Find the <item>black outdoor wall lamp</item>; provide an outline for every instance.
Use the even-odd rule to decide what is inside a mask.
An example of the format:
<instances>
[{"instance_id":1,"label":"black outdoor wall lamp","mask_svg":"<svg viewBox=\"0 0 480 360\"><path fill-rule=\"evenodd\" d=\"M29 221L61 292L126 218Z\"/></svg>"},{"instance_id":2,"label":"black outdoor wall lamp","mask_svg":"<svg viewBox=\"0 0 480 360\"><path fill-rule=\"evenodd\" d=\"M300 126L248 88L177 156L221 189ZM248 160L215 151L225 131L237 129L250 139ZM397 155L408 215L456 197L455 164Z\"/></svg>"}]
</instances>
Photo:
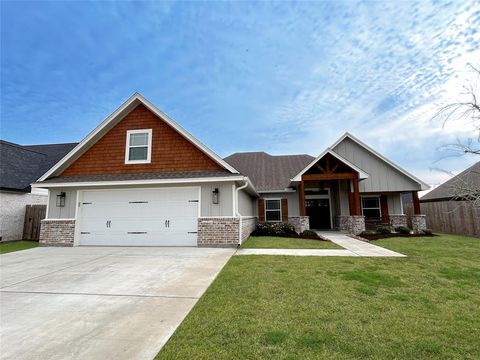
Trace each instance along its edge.
<instances>
[{"instance_id":1,"label":"black outdoor wall lamp","mask_svg":"<svg viewBox=\"0 0 480 360\"><path fill-rule=\"evenodd\" d=\"M59 192L61 193L56 196L56 206L59 207L63 207L65 206L65 202L66 194L65 192Z\"/></svg>"},{"instance_id":2,"label":"black outdoor wall lamp","mask_svg":"<svg viewBox=\"0 0 480 360\"><path fill-rule=\"evenodd\" d=\"M214 190L212 192L212 203L215 204L219 204L219 190L218 188L214 188Z\"/></svg>"}]
</instances>

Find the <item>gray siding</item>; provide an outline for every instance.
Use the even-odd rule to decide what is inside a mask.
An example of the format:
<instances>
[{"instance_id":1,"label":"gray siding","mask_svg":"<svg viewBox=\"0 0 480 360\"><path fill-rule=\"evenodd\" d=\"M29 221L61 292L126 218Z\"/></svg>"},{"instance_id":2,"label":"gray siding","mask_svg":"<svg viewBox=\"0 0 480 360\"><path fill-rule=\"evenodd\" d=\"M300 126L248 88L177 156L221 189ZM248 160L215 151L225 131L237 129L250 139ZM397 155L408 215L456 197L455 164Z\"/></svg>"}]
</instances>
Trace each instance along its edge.
<instances>
[{"instance_id":1,"label":"gray siding","mask_svg":"<svg viewBox=\"0 0 480 360\"><path fill-rule=\"evenodd\" d=\"M201 186L201 197L200 201L201 209L201 216L234 216L233 203L233 182L229 183L210 183L198 184L190 183L180 185L185 187L192 186ZM103 187L80 187L78 188L67 188L51 189L50 193L47 218L56 219L71 219L75 218L75 208L77 200L76 197L77 190L89 190L100 189ZM63 191L66 192L65 207L56 207L56 195ZM163 186L156 185L144 186L132 185L134 186L113 187L105 188L105 190L111 189L128 188L149 188L172 187L167 185ZM212 204L212 192L214 188L218 188L220 192L220 197L219 204Z\"/></svg>"},{"instance_id":2,"label":"gray siding","mask_svg":"<svg viewBox=\"0 0 480 360\"><path fill-rule=\"evenodd\" d=\"M233 203L233 183L214 183L208 184L209 183L201 185L202 190L201 191L202 196L201 199L201 216L234 216ZM219 204L212 204L212 192L215 188L219 188Z\"/></svg>"},{"instance_id":3,"label":"gray siding","mask_svg":"<svg viewBox=\"0 0 480 360\"><path fill-rule=\"evenodd\" d=\"M51 189L49 193L48 209L47 218L52 219L75 219L75 214L77 199L77 189L65 188L59 188L57 189ZM56 198L61 192L65 192L65 207L56 207Z\"/></svg>"},{"instance_id":4,"label":"gray siding","mask_svg":"<svg viewBox=\"0 0 480 360\"><path fill-rule=\"evenodd\" d=\"M340 211L340 215L349 215L350 213L349 202L348 197L349 187L349 183L345 180L340 180L339 183L339 195Z\"/></svg>"},{"instance_id":5,"label":"gray siding","mask_svg":"<svg viewBox=\"0 0 480 360\"><path fill-rule=\"evenodd\" d=\"M255 203L256 205L255 199L248 194L245 190L240 190L238 194L238 210L241 216L255 216L256 213L255 208Z\"/></svg>"},{"instance_id":6,"label":"gray siding","mask_svg":"<svg viewBox=\"0 0 480 360\"><path fill-rule=\"evenodd\" d=\"M420 184L406 176L369 151L348 138L345 138L342 142L337 145L333 150L341 156L348 160L369 174L369 178L360 181L359 186L360 192L412 191L420 190Z\"/></svg>"},{"instance_id":7,"label":"gray siding","mask_svg":"<svg viewBox=\"0 0 480 360\"><path fill-rule=\"evenodd\" d=\"M288 207L288 216L292 217L293 216L300 216L299 203L298 193L296 192L291 192L287 193L270 193L262 194L262 198L266 199L273 198L285 198L287 199Z\"/></svg>"}]
</instances>

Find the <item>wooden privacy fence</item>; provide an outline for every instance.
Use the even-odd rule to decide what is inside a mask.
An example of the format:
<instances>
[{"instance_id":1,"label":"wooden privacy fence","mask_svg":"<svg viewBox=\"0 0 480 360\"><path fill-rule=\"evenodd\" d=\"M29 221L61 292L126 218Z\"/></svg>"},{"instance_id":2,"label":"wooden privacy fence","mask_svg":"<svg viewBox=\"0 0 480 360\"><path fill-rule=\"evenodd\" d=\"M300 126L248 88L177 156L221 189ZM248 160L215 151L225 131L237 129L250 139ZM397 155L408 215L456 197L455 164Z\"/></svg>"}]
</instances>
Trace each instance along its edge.
<instances>
[{"instance_id":1,"label":"wooden privacy fence","mask_svg":"<svg viewBox=\"0 0 480 360\"><path fill-rule=\"evenodd\" d=\"M34 240L38 241L40 234L40 228L41 220L45 218L46 214L46 205L26 205L24 224L23 231L23 240Z\"/></svg>"},{"instance_id":2,"label":"wooden privacy fence","mask_svg":"<svg viewBox=\"0 0 480 360\"><path fill-rule=\"evenodd\" d=\"M441 232L469 236L480 237L480 209L476 209L471 206L465 201L440 201L436 202L429 202L421 203L421 212L426 215L427 227L436 232Z\"/></svg>"}]
</instances>

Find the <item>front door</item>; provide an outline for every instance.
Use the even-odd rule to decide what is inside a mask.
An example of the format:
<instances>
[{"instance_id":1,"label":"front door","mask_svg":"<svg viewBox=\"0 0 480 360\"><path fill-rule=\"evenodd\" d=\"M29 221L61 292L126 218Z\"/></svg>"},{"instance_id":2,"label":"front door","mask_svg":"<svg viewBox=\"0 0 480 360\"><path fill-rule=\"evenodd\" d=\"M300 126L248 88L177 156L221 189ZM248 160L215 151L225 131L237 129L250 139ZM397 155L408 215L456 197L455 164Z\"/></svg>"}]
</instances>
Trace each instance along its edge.
<instances>
[{"instance_id":1,"label":"front door","mask_svg":"<svg viewBox=\"0 0 480 360\"><path fill-rule=\"evenodd\" d=\"M312 229L331 229L330 206L330 201L327 197L322 199L308 199L305 201L306 207L306 213L309 217L310 227Z\"/></svg>"}]
</instances>

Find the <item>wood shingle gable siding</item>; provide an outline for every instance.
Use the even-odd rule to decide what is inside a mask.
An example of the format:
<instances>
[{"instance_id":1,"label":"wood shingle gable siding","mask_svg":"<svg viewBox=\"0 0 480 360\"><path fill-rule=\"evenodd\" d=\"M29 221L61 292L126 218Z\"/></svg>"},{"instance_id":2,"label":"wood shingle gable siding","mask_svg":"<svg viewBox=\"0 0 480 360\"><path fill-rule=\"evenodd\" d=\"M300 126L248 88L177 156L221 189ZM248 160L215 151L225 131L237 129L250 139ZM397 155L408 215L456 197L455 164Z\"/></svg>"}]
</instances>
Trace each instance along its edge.
<instances>
[{"instance_id":1,"label":"wood shingle gable siding","mask_svg":"<svg viewBox=\"0 0 480 360\"><path fill-rule=\"evenodd\" d=\"M183 136L144 106L140 104L135 108L67 168L62 172L61 176L70 176L92 174L167 172L209 170L219 170L223 168ZM151 162L144 164L125 164L125 153L127 130L152 129L152 145Z\"/></svg>"}]
</instances>

